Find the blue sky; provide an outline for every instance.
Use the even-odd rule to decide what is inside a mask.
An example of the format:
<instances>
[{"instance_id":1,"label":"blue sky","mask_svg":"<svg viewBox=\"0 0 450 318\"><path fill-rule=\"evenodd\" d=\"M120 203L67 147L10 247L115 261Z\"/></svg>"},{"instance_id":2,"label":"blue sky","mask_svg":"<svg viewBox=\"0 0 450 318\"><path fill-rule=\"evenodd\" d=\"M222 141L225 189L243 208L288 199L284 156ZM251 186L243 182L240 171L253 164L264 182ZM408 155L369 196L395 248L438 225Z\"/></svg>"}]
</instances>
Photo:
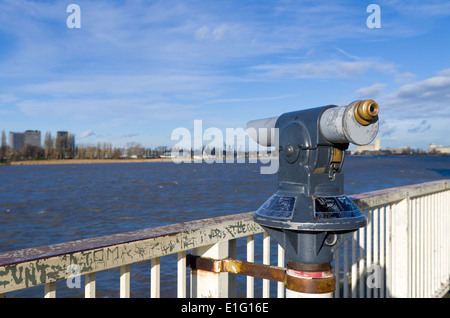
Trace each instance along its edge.
<instances>
[{"instance_id":1,"label":"blue sky","mask_svg":"<svg viewBox=\"0 0 450 318\"><path fill-rule=\"evenodd\" d=\"M0 130L7 132L35 129L54 134L58 130L67 130L75 133L77 143L111 142L116 146L123 146L132 141L150 147L175 144L170 135L176 127L192 128L195 119L203 120L203 128L216 127L222 129L244 127L249 120L280 115L285 112L331 104L345 105L357 99L372 98L380 104L380 137L382 147L410 147L426 149L429 143L450 145L450 1L323 1L207 0L119 1L93 0L47 1L0 0ZM66 22L70 14L65 10L71 2L80 6L81 28L68 28ZM366 23L368 16L367 7L373 3L381 8L381 28L369 28Z\"/></svg>"}]
</instances>

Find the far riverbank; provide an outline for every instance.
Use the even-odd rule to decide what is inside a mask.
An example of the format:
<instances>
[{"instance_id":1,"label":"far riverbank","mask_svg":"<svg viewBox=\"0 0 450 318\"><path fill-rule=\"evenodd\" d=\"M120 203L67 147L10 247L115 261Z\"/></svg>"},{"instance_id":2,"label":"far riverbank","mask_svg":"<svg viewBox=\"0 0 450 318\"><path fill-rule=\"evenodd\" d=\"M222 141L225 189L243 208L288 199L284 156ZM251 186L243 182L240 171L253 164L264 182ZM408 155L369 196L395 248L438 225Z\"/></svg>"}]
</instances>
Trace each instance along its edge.
<instances>
[{"instance_id":1,"label":"far riverbank","mask_svg":"<svg viewBox=\"0 0 450 318\"><path fill-rule=\"evenodd\" d=\"M14 161L8 162L3 164L10 165L37 165L60 164L85 164L108 163L127 163L166 162L175 162L175 163L184 161L189 160L196 161L200 159L194 159L180 158L153 158L151 159L62 159L34 160ZM251 158L245 160L251 160L255 161L259 160L278 159L274 157L266 157L262 158ZM224 158L223 161L228 160Z\"/></svg>"},{"instance_id":2,"label":"far riverbank","mask_svg":"<svg viewBox=\"0 0 450 318\"><path fill-rule=\"evenodd\" d=\"M169 162L174 161L177 159L167 158L156 158L152 159L64 159L42 160L35 160L17 161L13 161L8 164L13 165L34 165L55 164L84 164L107 163L130 163L153 162Z\"/></svg>"}]
</instances>

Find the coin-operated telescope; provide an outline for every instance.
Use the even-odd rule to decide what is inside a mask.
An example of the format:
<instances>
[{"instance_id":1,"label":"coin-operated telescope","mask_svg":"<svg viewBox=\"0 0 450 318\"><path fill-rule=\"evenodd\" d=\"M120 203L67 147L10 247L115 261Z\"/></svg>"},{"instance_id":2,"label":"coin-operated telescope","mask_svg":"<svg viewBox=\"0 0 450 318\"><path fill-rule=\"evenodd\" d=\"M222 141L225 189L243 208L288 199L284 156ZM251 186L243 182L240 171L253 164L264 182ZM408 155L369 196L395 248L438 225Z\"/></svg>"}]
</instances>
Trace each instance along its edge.
<instances>
[{"instance_id":1,"label":"coin-operated telescope","mask_svg":"<svg viewBox=\"0 0 450 318\"><path fill-rule=\"evenodd\" d=\"M278 191L273 195L256 211L254 218L285 251L287 261L285 286L287 297L310 296L331 296L335 288L335 278L331 266L334 251L353 232L367 224L367 219L353 202L344 193L344 177L341 169L343 164L345 151L351 143L358 145L366 145L373 141L377 134L379 126L378 115L379 107L374 100L354 101L347 106L339 107L332 105L286 113L278 117L253 121L249 122L247 126L255 132L260 132L266 129L278 129L279 139L275 140L274 135L266 132L253 134L252 138L261 145L278 147L279 154Z\"/></svg>"}]
</instances>

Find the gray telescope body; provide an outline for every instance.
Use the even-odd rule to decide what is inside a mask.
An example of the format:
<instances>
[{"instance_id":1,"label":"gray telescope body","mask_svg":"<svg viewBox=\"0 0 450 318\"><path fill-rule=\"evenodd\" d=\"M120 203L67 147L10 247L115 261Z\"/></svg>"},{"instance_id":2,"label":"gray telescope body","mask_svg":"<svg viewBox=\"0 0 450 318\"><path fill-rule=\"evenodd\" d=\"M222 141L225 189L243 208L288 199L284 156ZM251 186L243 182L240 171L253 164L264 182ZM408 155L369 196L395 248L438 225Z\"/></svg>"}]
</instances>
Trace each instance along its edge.
<instances>
[{"instance_id":1,"label":"gray telescope body","mask_svg":"<svg viewBox=\"0 0 450 318\"><path fill-rule=\"evenodd\" d=\"M307 264L318 264L331 262L334 250L354 231L366 225L367 220L356 205L344 194L344 177L341 169L343 164L345 151L351 142L357 145L365 145L373 141L377 134L379 125L378 118L378 106L373 100L356 101L344 107L332 105L286 113L278 117L252 121L247 125L250 136L262 146L276 146L279 153L278 191L273 195L255 212L254 219L285 249L287 260ZM267 130L278 129L278 134L268 133ZM279 135L278 141L273 137Z\"/></svg>"},{"instance_id":2,"label":"gray telescope body","mask_svg":"<svg viewBox=\"0 0 450 318\"><path fill-rule=\"evenodd\" d=\"M363 125L357 121L354 115L355 102L346 107L326 106L320 117L319 124L320 131L325 139L332 143L352 143L358 145L366 145L373 141L377 134L379 127L378 119L368 125ZM269 133L271 129L277 128L277 121L282 116L249 121L246 128L254 128L249 130L249 134L252 139L262 146L275 146L274 134ZM266 129L268 133L258 133Z\"/></svg>"}]
</instances>

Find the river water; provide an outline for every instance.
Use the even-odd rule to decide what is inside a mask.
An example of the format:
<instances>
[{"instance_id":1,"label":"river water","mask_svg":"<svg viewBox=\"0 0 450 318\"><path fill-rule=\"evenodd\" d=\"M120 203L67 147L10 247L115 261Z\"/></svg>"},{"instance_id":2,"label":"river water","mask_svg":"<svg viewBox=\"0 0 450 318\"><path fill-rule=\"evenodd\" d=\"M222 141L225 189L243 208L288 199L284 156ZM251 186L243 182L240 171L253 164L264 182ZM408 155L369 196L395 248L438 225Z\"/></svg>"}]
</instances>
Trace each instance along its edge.
<instances>
[{"instance_id":1,"label":"river water","mask_svg":"<svg viewBox=\"0 0 450 318\"><path fill-rule=\"evenodd\" d=\"M254 211L277 190L277 175L260 174L260 163L211 164L156 162L152 163L127 163L0 166L0 253L30 247L60 243L85 238L119 233L204 218ZM345 174L345 194L352 194L442 179L450 178L450 157L422 157L397 156L393 157L346 157L343 170ZM131 297L149 297L149 263L132 265ZM97 296L104 297L110 295L117 296L119 287L118 270L97 274ZM168 257L168 265L161 264L163 272L163 266L174 266L170 273L161 273L161 297L176 297L175 257ZM26 291L14 292L11 296L30 297L42 297L43 287L36 287ZM69 289L57 287L57 297L75 297L83 294L83 289Z\"/></svg>"}]
</instances>

